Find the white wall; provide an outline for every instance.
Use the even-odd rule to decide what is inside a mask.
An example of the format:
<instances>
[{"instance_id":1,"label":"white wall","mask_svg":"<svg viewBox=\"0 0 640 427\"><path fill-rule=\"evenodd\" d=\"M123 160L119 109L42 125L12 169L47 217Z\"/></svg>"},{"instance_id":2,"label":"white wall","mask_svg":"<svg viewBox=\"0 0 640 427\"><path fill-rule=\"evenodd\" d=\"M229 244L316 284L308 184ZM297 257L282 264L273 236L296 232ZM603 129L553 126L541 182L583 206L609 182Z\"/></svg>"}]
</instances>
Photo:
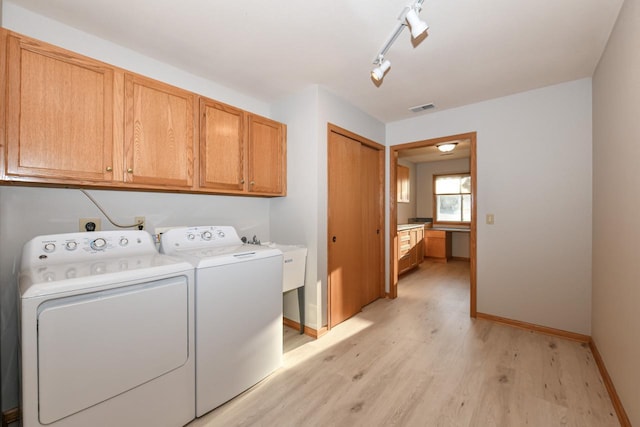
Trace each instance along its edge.
<instances>
[{"instance_id":1,"label":"white wall","mask_svg":"<svg viewBox=\"0 0 640 427\"><path fill-rule=\"evenodd\" d=\"M315 330L327 325L327 199L328 195L327 154L328 122L384 145L384 124L364 113L322 87L315 85L273 104L273 118L288 123L288 151L289 185L287 198L272 201L271 220L272 237L274 241L290 243L307 244L309 248L305 288L306 304L305 323ZM299 320L296 293L285 295L285 316L293 320Z\"/></svg>"},{"instance_id":2,"label":"white wall","mask_svg":"<svg viewBox=\"0 0 640 427\"><path fill-rule=\"evenodd\" d=\"M410 194L408 203L402 202L397 202L397 224L405 224L409 222L408 219L417 217L417 208L418 200L420 196L418 192L417 183L417 169L415 164L411 162L402 159L398 159L398 164L409 168L410 177L409 181L409 192Z\"/></svg>"},{"instance_id":3,"label":"white wall","mask_svg":"<svg viewBox=\"0 0 640 427\"><path fill-rule=\"evenodd\" d=\"M321 306L321 278L318 271L318 195L317 176L320 165L317 154L318 146L318 124L316 119L318 114L318 86L310 86L301 92L279 101L272 106L273 118L287 124L287 168L288 180L287 197L272 200L270 211L270 225L272 239L278 243L287 244L302 244L308 247L305 287L305 325L318 330ZM296 290L285 294L283 304L284 316L292 320L299 321L299 310Z\"/></svg>"},{"instance_id":4,"label":"white wall","mask_svg":"<svg viewBox=\"0 0 640 427\"><path fill-rule=\"evenodd\" d=\"M19 255L25 242L35 235L77 231L77 218L89 216L102 216L78 190L17 187L0 187L0 322L0 362L2 410L18 406L17 321L17 305L16 274L19 267ZM232 225L237 226L241 235L257 236L262 240L269 240L269 199L199 195L101 191L93 191L96 196L116 219L129 220L138 215L146 216L148 227L175 225ZM24 34L166 82L268 117L270 109L265 103L111 43L81 32L25 10L5 1L2 8L4 27ZM106 219L102 219L103 229L109 229Z\"/></svg>"},{"instance_id":5,"label":"white wall","mask_svg":"<svg viewBox=\"0 0 640 427\"><path fill-rule=\"evenodd\" d=\"M638 171L640 123L640 52L638 42L640 38L640 0L625 0L610 39L593 78L593 141L594 193L593 210L593 291L592 334L632 425L640 426L640 364L640 351L638 305L640 301L640 265L638 261L638 243L640 239L638 216L640 209L640 175Z\"/></svg>"},{"instance_id":6,"label":"white wall","mask_svg":"<svg viewBox=\"0 0 640 427\"><path fill-rule=\"evenodd\" d=\"M450 110L425 114L417 118L387 124L387 144L393 145L419 140L477 131L477 211L478 311L541 325L584 334L590 334L591 298L591 176L591 79L583 79ZM483 219L487 213L495 213L495 225L485 225Z\"/></svg>"}]
</instances>

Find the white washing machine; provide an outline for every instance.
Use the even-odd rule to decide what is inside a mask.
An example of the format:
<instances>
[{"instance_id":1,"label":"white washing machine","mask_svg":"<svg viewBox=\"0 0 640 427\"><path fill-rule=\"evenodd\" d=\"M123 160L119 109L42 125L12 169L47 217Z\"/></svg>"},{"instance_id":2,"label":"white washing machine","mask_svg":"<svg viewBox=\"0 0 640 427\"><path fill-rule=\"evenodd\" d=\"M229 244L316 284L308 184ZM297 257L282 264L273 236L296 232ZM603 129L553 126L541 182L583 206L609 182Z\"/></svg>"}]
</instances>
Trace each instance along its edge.
<instances>
[{"instance_id":1,"label":"white washing machine","mask_svg":"<svg viewBox=\"0 0 640 427\"><path fill-rule=\"evenodd\" d=\"M202 226L170 229L161 235L161 252L182 257L190 261L195 268L196 306L196 416L201 416L226 402L259 382L282 365L282 252L277 249L256 245L243 244L234 228L229 226Z\"/></svg>"},{"instance_id":2,"label":"white washing machine","mask_svg":"<svg viewBox=\"0 0 640 427\"><path fill-rule=\"evenodd\" d=\"M159 254L151 235L144 231L105 231L101 232L61 234L36 237L24 245L20 278L20 320L23 427L44 426L55 427L182 426L195 418L194 276L193 266L183 260Z\"/></svg>"}]
</instances>

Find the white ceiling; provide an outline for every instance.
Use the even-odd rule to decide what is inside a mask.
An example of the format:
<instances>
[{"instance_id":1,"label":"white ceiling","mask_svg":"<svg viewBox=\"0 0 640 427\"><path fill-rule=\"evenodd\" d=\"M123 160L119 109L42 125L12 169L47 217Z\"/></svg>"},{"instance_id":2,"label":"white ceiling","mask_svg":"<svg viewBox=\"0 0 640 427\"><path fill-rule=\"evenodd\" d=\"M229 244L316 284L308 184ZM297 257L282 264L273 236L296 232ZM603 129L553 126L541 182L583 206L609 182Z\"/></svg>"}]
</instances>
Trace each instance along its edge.
<instances>
[{"instance_id":1,"label":"white ceiling","mask_svg":"<svg viewBox=\"0 0 640 427\"><path fill-rule=\"evenodd\" d=\"M417 116L408 107L434 102L437 111L592 75L624 0L426 0L420 17L430 25L429 36L415 47L411 45L409 32L405 29L386 56L393 65L378 88L369 78L372 61L398 22L397 17L410 0L277 0L170 0L5 0L206 78L269 103L312 84L319 84L366 112L384 122Z\"/></svg>"}]
</instances>

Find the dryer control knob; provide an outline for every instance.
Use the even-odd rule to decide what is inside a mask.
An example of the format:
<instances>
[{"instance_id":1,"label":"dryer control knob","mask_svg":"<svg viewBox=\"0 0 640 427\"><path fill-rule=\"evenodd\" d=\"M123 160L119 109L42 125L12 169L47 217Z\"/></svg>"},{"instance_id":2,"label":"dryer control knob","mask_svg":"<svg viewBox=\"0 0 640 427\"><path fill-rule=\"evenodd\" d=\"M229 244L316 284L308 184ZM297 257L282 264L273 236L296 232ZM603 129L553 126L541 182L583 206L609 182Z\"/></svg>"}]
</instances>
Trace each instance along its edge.
<instances>
[{"instance_id":1,"label":"dryer control knob","mask_svg":"<svg viewBox=\"0 0 640 427\"><path fill-rule=\"evenodd\" d=\"M76 249L78 244L77 243L76 241L70 241L65 244L65 248L70 251L72 251Z\"/></svg>"},{"instance_id":2,"label":"dryer control knob","mask_svg":"<svg viewBox=\"0 0 640 427\"><path fill-rule=\"evenodd\" d=\"M44 246L44 251L47 252L51 253L52 252L55 250L56 246L54 243L46 243Z\"/></svg>"},{"instance_id":3,"label":"dryer control knob","mask_svg":"<svg viewBox=\"0 0 640 427\"><path fill-rule=\"evenodd\" d=\"M204 240L211 240L212 236L212 233L210 231L206 231L201 234L203 235L201 235Z\"/></svg>"},{"instance_id":4,"label":"dryer control knob","mask_svg":"<svg viewBox=\"0 0 640 427\"><path fill-rule=\"evenodd\" d=\"M105 239L101 238L96 238L98 239L93 240L90 245L92 249L97 250L101 250L105 249L106 245L107 244Z\"/></svg>"},{"instance_id":5,"label":"dryer control knob","mask_svg":"<svg viewBox=\"0 0 640 427\"><path fill-rule=\"evenodd\" d=\"M225 233L221 230L219 230L218 229L217 234L220 238L224 238L225 237Z\"/></svg>"},{"instance_id":6,"label":"dryer control knob","mask_svg":"<svg viewBox=\"0 0 640 427\"><path fill-rule=\"evenodd\" d=\"M127 246L129 242L127 238L126 237L122 237L119 242L120 246Z\"/></svg>"},{"instance_id":7,"label":"dryer control knob","mask_svg":"<svg viewBox=\"0 0 640 427\"><path fill-rule=\"evenodd\" d=\"M191 233L190 232L187 236L188 241L189 240L193 240L195 239L195 235Z\"/></svg>"}]
</instances>

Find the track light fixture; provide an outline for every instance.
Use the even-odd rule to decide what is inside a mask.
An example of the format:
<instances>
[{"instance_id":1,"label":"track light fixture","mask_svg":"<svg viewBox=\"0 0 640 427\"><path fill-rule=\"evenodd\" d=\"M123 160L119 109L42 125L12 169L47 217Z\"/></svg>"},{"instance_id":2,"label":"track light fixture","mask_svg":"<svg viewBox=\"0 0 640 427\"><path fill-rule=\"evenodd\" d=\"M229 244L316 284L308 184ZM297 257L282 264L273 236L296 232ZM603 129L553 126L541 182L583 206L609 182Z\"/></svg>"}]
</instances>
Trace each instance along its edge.
<instances>
[{"instance_id":1,"label":"track light fixture","mask_svg":"<svg viewBox=\"0 0 640 427\"><path fill-rule=\"evenodd\" d=\"M371 74L372 78L376 81L381 81L388 70L390 68L391 64L389 60L384 60L384 56L380 56L374 64L378 64L378 66L372 70Z\"/></svg>"},{"instance_id":2,"label":"track light fixture","mask_svg":"<svg viewBox=\"0 0 640 427\"><path fill-rule=\"evenodd\" d=\"M406 19L410 27L411 31L412 38L417 38L429 28L427 24L418 17L418 12L416 12L420 10L415 7L409 9L406 14Z\"/></svg>"},{"instance_id":3,"label":"track light fixture","mask_svg":"<svg viewBox=\"0 0 640 427\"><path fill-rule=\"evenodd\" d=\"M384 60L384 56L398 37L404 28L408 26L410 27L412 38L416 39L422 34L426 32L429 27L424 21L420 20L418 15L422 8L423 0L416 0L415 2L405 7L398 18L399 22L396 27L379 52L373 62L376 66L371 73L372 78L376 81L381 81L385 73L390 68L390 61Z\"/></svg>"}]
</instances>

